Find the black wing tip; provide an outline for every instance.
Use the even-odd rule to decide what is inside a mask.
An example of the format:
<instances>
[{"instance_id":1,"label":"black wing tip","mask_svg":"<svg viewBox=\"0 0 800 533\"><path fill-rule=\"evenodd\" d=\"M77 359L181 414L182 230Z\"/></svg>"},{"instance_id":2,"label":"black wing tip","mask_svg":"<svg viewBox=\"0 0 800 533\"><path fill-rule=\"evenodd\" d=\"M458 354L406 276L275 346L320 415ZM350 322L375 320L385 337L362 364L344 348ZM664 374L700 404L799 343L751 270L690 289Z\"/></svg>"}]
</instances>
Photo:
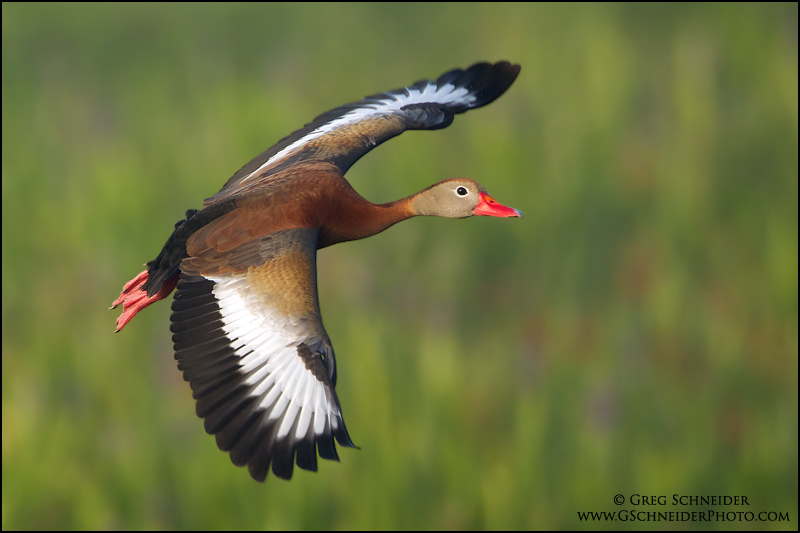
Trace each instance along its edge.
<instances>
[{"instance_id":1,"label":"black wing tip","mask_svg":"<svg viewBox=\"0 0 800 533\"><path fill-rule=\"evenodd\" d=\"M472 65L452 82L457 87L467 87L476 98L468 107L472 109L484 106L492 102L507 91L516 79L521 71L521 65L513 64L506 60L502 60L495 63L479 62Z\"/></svg>"},{"instance_id":2,"label":"black wing tip","mask_svg":"<svg viewBox=\"0 0 800 533\"><path fill-rule=\"evenodd\" d=\"M337 430L333 434L336 441L340 446L345 447L351 448L360 449L360 447L356 446L353 442L348 432L342 416L340 413L338 421L339 423Z\"/></svg>"},{"instance_id":3,"label":"black wing tip","mask_svg":"<svg viewBox=\"0 0 800 533\"><path fill-rule=\"evenodd\" d=\"M493 63L488 61L479 61L469 66L466 70L490 68L490 69L501 70L512 72L515 77L518 74L521 68L520 64L514 64L507 60L501 60ZM455 70L449 72L455 72Z\"/></svg>"},{"instance_id":4,"label":"black wing tip","mask_svg":"<svg viewBox=\"0 0 800 533\"><path fill-rule=\"evenodd\" d=\"M407 94L411 91L423 92L431 84L435 84L437 92L443 89L444 101L439 101L434 97L428 102L418 102L405 105L400 109L406 113L406 129L439 130L447 127L454 121L454 115L487 105L503 94L514 83L522 67L504 60L496 63L482 62L475 63L465 70L454 69L444 73L435 80L420 81L410 86L385 93L384 97ZM446 96L452 91L463 91L466 88L466 93L460 92L456 99Z\"/></svg>"}]
</instances>

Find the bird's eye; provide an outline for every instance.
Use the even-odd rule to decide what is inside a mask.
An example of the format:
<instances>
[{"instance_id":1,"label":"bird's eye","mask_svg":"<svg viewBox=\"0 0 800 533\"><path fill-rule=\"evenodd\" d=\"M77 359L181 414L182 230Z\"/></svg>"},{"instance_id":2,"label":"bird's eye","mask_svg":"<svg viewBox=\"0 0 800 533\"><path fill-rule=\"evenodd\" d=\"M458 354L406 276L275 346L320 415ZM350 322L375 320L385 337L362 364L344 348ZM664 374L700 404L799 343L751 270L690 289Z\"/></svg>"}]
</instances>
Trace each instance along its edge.
<instances>
[{"instance_id":1,"label":"bird's eye","mask_svg":"<svg viewBox=\"0 0 800 533\"><path fill-rule=\"evenodd\" d=\"M467 195L468 194L468 190L464 187L458 187L456 190L457 194L462 197Z\"/></svg>"}]
</instances>

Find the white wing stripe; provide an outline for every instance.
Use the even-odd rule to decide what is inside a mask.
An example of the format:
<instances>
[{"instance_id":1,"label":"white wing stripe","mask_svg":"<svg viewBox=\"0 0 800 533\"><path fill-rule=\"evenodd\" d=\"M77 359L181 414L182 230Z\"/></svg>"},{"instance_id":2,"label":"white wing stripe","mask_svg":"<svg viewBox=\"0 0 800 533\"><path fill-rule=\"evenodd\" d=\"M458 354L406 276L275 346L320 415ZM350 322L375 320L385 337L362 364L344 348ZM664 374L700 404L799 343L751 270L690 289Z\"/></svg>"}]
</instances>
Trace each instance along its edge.
<instances>
[{"instance_id":1,"label":"white wing stripe","mask_svg":"<svg viewBox=\"0 0 800 533\"><path fill-rule=\"evenodd\" d=\"M308 373L305 374L305 383L303 387L304 392L301 403L302 407L300 414L300 418L295 437L299 439L303 438L307 433L309 428L309 424L311 420L312 407L309 401L315 389L315 383L311 380L315 379Z\"/></svg>"},{"instance_id":2,"label":"white wing stripe","mask_svg":"<svg viewBox=\"0 0 800 533\"><path fill-rule=\"evenodd\" d=\"M391 100L382 100L376 101L374 106L366 106L355 109L330 122L323 125L276 153L256 170L241 180L241 184L255 176L259 175L261 171L283 159L299 148L311 141L325 134L344 126L352 124L371 117L399 112L406 105L425 103L443 104L464 102L471 103L477 99L476 95L469 95L469 91L465 86L455 90L454 84L446 84L438 89L435 83L429 82L423 91L411 88L405 88L406 95L387 93Z\"/></svg>"},{"instance_id":3,"label":"white wing stripe","mask_svg":"<svg viewBox=\"0 0 800 533\"><path fill-rule=\"evenodd\" d=\"M280 389L275 385L269 392L261 402L259 406L263 409L268 409L273 404L280 393Z\"/></svg>"},{"instance_id":4,"label":"white wing stripe","mask_svg":"<svg viewBox=\"0 0 800 533\"><path fill-rule=\"evenodd\" d=\"M324 432L325 419L326 415L321 400L321 396L325 393L318 388L316 388L314 398L314 419L314 430L316 435L322 435Z\"/></svg>"},{"instance_id":5,"label":"white wing stripe","mask_svg":"<svg viewBox=\"0 0 800 533\"><path fill-rule=\"evenodd\" d=\"M282 391L284 396L291 400L295 400L293 392L295 383L300 372L304 372L306 371L299 358L295 357L291 360L288 360L285 366L286 368L282 374L279 385Z\"/></svg>"},{"instance_id":6,"label":"white wing stripe","mask_svg":"<svg viewBox=\"0 0 800 533\"><path fill-rule=\"evenodd\" d=\"M290 401L288 397L282 394L275 405L272 409L267 419L269 421L273 421L279 418L283 414L286 409L289 402Z\"/></svg>"},{"instance_id":7,"label":"white wing stripe","mask_svg":"<svg viewBox=\"0 0 800 533\"><path fill-rule=\"evenodd\" d=\"M291 324L289 320L251 298L246 283L234 278L209 278L215 283L213 291L219 306L223 330L229 339L235 355L241 358L239 371L248 375L242 382L253 387L250 395L258 397L265 395L260 399L259 408L271 410L268 420L273 421L283 416L276 438L284 438L290 433L294 423L298 422L295 437L301 439L313 431L317 435L323 435L326 418L332 431L339 427L339 410L335 404L334 395L306 367L296 349L302 340L293 338L288 334Z\"/></svg>"},{"instance_id":8,"label":"white wing stripe","mask_svg":"<svg viewBox=\"0 0 800 533\"><path fill-rule=\"evenodd\" d=\"M276 438L280 439L286 436L292 428L297 417L299 409L299 404L295 401L291 401L283 420L278 430Z\"/></svg>"}]
</instances>

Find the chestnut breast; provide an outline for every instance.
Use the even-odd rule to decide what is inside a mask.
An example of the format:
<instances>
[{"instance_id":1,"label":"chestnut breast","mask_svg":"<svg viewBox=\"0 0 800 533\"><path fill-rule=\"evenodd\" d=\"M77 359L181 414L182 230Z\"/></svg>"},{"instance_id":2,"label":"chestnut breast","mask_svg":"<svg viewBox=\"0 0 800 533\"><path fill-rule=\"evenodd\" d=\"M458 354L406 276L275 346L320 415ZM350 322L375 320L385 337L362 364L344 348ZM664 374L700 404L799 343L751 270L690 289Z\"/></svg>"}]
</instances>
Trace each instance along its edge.
<instances>
[{"instance_id":1,"label":"chestnut breast","mask_svg":"<svg viewBox=\"0 0 800 533\"><path fill-rule=\"evenodd\" d=\"M224 253L256 238L278 231L295 228L320 228L318 248L322 248L336 243L365 237L374 234L373 228L378 208L359 195L341 175L336 167L315 165L300 174L295 170L291 179L274 181L270 186L251 190L238 201L235 209L214 220L193 234L187 241L187 251L190 256L198 256L211 250Z\"/></svg>"}]
</instances>

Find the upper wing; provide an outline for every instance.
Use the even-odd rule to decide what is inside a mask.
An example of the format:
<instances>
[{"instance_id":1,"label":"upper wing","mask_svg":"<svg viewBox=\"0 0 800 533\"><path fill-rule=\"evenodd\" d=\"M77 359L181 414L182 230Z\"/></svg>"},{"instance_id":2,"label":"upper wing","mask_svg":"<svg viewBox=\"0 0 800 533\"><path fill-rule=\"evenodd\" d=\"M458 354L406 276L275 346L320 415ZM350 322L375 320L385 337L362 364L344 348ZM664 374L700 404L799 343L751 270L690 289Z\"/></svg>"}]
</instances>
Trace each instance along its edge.
<instances>
[{"instance_id":1,"label":"upper wing","mask_svg":"<svg viewBox=\"0 0 800 533\"><path fill-rule=\"evenodd\" d=\"M338 460L333 437L343 446L353 446L346 429L335 390L336 376L334 351L320 319L316 287L316 246L318 230L301 228L280 231L265 235L223 252L202 240L191 239L188 247L189 257L183 260L171 318L175 355L197 402L197 415L205 419L205 431L215 435L219 448L230 453L231 460L236 466L248 465L251 476L258 481L264 481L271 464L274 475L287 479L291 478L295 456L298 467L317 470L316 446L322 458Z\"/></svg>"},{"instance_id":2,"label":"upper wing","mask_svg":"<svg viewBox=\"0 0 800 533\"><path fill-rule=\"evenodd\" d=\"M362 100L338 107L319 116L310 123L283 139L235 173L218 193L204 202L208 205L263 184L277 173L303 161L325 161L337 166L343 174L363 155L385 141L409 129L440 129L448 126L455 115L490 103L506 91L516 78L521 66L502 61L494 64L477 63L465 71L458 69L447 72L435 80L424 80L407 87L367 97Z\"/></svg>"}]
</instances>

